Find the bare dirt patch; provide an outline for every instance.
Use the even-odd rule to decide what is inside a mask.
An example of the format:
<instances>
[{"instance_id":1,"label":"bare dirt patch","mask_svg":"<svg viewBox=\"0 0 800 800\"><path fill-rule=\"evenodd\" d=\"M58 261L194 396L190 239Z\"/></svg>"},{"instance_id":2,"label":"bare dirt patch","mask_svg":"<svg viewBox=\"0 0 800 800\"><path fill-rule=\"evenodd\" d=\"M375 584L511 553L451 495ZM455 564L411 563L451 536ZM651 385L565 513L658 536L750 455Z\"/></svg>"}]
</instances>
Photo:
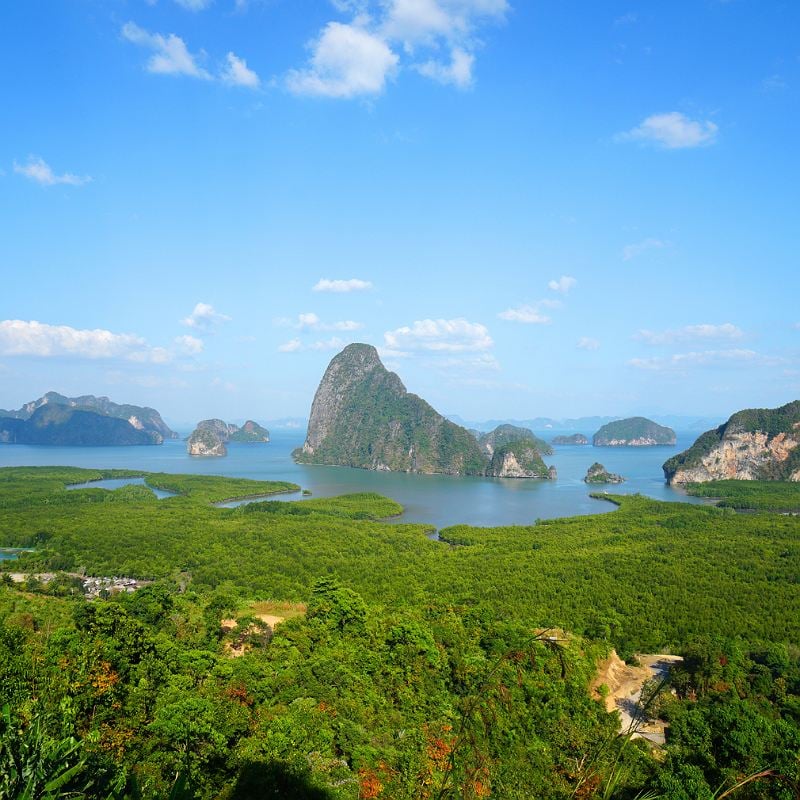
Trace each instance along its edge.
<instances>
[{"instance_id":1,"label":"bare dirt patch","mask_svg":"<svg viewBox=\"0 0 800 800\"><path fill-rule=\"evenodd\" d=\"M671 665L682 660L680 656L665 654L641 654L636 657L640 666L629 665L620 659L615 650L610 657L599 664L597 674L591 688L594 696L598 699L603 699L607 712L619 711L621 720L620 733L630 733L633 738L644 738L656 744L663 745L665 740L664 734L666 725L663 721L650 719L640 703L642 689L647 680L661 680L666 677ZM604 697L600 694L600 688L604 684L608 690Z\"/></svg>"}]
</instances>

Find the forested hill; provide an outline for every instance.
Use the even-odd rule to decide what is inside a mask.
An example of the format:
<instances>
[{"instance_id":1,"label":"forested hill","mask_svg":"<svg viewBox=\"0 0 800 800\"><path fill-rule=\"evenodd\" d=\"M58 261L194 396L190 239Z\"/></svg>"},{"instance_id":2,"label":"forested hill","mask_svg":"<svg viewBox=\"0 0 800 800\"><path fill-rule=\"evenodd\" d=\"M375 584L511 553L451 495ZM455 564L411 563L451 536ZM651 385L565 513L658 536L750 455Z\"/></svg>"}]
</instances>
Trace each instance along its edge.
<instances>
[{"instance_id":1,"label":"forested hill","mask_svg":"<svg viewBox=\"0 0 800 800\"><path fill-rule=\"evenodd\" d=\"M30 418L38 408L48 405L56 405L85 410L108 416L126 420L139 430L147 430L158 434L164 439L175 439L179 436L166 424L157 410L149 407L117 403L104 396L85 395L70 397L51 391L39 398L23 405L20 409L8 411L0 411L0 417L11 417L24 420Z\"/></svg>"},{"instance_id":2,"label":"forested hill","mask_svg":"<svg viewBox=\"0 0 800 800\"><path fill-rule=\"evenodd\" d=\"M617 420L603 425L593 436L592 442L593 446L627 446L631 447L642 446L674 445L676 441L676 434L671 428L657 424L653 421L643 417L632 417L627 419Z\"/></svg>"},{"instance_id":3,"label":"forested hill","mask_svg":"<svg viewBox=\"0 0 800 800\"><path fill-rule=\"evenodd\" d=\"M467 430L447 420L421 398L407 392L399 377L384 367L375 348L365 344L351 344L331 360L316 392L310 414L307 437L303 447L294 454L298 462L360 467L375 470L466 475L483 475L489 460L476 440Z\"/></svg>"},{"instance_id":4,"label":"forested hill","mask_svg":"<svg viewBox=\"0 0 800 800\"><path fill-rule=\"evenodd\" d=\"M107 446L161 444L166 438L177 438L177 434L169 428L155 409L112 402L109 398L87 395L70 398L52 391L40 398L25 404L21 409L0 412L0 444L37 444L55 446Z\"/></svg>"}]
</instances>

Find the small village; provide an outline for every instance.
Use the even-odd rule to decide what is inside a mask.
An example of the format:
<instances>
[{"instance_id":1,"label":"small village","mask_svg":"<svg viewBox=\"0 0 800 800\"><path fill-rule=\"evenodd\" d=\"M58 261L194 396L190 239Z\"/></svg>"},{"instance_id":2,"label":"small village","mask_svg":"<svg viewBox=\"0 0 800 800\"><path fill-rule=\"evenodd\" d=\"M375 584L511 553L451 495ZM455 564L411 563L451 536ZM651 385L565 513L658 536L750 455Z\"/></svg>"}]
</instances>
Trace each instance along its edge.
<instances>
[{"instance_id":1,"label":"small village","mask_svg":"<svg viewBox=\"0 0 800 800\"><path fill-rule=\"evenodd\" d=\"M84 597L88 600L107 597L114 594L125 593L131 593L152 582L121 576L87 576L76 573L12 573L7 573L13 582L19 584L27 583L31 580L46 585L58 577L64 576L80 580L83 590Z\"/></svg>"}]
</instances>

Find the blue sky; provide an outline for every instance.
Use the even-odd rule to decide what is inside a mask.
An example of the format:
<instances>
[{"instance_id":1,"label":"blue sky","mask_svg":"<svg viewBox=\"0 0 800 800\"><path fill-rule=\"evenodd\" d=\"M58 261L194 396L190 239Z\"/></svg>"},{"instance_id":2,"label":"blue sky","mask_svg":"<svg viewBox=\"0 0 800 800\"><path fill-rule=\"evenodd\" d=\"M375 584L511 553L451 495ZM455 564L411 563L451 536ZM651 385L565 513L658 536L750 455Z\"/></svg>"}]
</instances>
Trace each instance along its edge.
<instances>
[{"instance_id":1,"label":"blue sky","mask_svg":"<svg viewBox=\"0 0 800 800\"><path fill-rule=\"evenodd\" d=\"M0 7L0 267L0 407L14 407L51 389L153 405L170 419L304 416L327 361L348 341L371 341L409 386L441 410L471 419L642 413L726 416L740 407L779 405L800 396L800 317L797 239L800 202L800 4L765 0L706 0L667 3L488 0L29 0Z\"/></svg>"}]
</instances>

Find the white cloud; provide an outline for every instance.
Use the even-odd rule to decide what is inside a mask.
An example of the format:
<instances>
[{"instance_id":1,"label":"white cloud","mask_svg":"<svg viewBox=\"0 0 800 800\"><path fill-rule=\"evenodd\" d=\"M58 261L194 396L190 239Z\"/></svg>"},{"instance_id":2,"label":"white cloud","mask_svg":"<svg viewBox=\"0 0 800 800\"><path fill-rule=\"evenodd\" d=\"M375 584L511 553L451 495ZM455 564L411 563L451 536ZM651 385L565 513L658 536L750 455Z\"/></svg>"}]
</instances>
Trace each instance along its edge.
<instances>
[{"instance_id":1,"label":"white cloud","mask_svg":"<svg viewBox=\"0 0 800 800\"><path fill-rule=\"evenodd\" d=\"M340 350L348 343L337 337L333 337L327 340L313 342L313 343L309 345L309 349L319 351Z\"/></svg>"},{"instance_id":2,"label":"white cloud","mask_svg":"<svg viewBox=\"0 0 800 800\"><path fill-rule=\"evenodd\" d=\"M201 302L198 302L190 315L182 320L182 324L188 327L204 332L209 332L216 328L219 324L230 321L230 317L215 311L212 305Z\"/></svg>"},{"instance_id":3,"label":"white cloud","mask_svg":"<svg viewBox=\"0 0 800 800\"><path fill-rule=\"evenodd\" d=\"M410 51L419 46L435 46L442 40L451 43L473 43L475 29L479 23L494 21L501 22L509 8L508 0L385 0L381 4L386 12L382 22L382 31L388 38L402 42L404 48Z\"/></svg>"},{"instance_id":4,"label":"white cloud","mask_svg":"<svg viewBox=\"0 0 800 800\"><path fill-rule=\"evenodd\" d=\"M557 280L550 280L547 287L551 290L566 294L577 285L577 281L574 277L568 276L562 276Z\"/></svg>"},{"instance_id":5,"label":"white cloud","mask_svg":"<svg viewBox=\"0 0 800 800\"><path fill-rule=\"evenodd\" d=\"M428 366L447 372L456 372L465 371L470 372L479 371L500 371L500 365L494 356L489 353L476 353L478 354L458 357L445 357L429 363Z\"/></svg>"},{"instance_id":6,"label":"white cloud","mask_svg":"<svg viewBox=\"0 0 800 800\"><path fill-rule=\"evenodd\" d=\"M333 0L333 5L339 12L351 15L350 23L329 22L309 46L312 54L305 69L289 71L286 80L288 88L295 93L342 98L380 94L399 68L402 54L404 65L433 80L462 88L470 86L473 80L474 52L481 43L475 31L480 24L502 21L509 7L507 0ZM419 50L427 50L431 58L419 58ZM449 63L440 57L443 51L450 51Z\"/></svg>"},{"instance_id":7,"label":"white cloud","mask_svg":"<svg viewBox=\"0 0 800 800\"><path fill-rule=\"evenodd\" d=\"M592 351L598 350L600 346L600 342L596 339L589 337L581 337L576 344L577 348Z\"/></svg>"},{"instance_id":8,"label":"white cloud","mask_svg":"<svg viewBox=\"0 0 800 800\"><path fill-rule=\"evenodd\" d=\"M145 363L167 363L173 356L165 348L149 346L143 338L130 334L119 334L103 329L78 329L64 325L58 326L36 321L4 320L0 322L0 354L7 356L25 356L50 357L67 356L92 359L111 359L116 358Z\"/></svg>"},{"instance_id":9,"label":"white cloud","mask_svg":"<svg viewBox=\"0 0 800 800\"><path fill-rule=\"evenodd\" d=\"M55 174L52 169L41 157L29 156L27 164L14 163L14 172L45 186L61 184L76 186L82 186L92 181L91 176L78 176L71 173Z\"/></svg>"},{"instance_id":10,"label":"white cloud","mask_svg":"<svg viewBox=\"0 0 800 800\"><path fill-rule=\"evenodd\" d=\"M132 385L149 389L159 388L180 389L188 388L189 384L186 380L172 376L158 376L150 374L138 375L132 374L128 371L113 370L106 373L105 377L110 384L117 385Z\"/></svg>"},{"instance_id":11,"label":"white cloud","mask_svg":"<svg viewBox=\"0 0 800 800\"><path fill-rule=\"evenodd\" d=\"M226 57L226 64L221 73L220 77L223 82L232 85L241 86L254 89L259 87L260 83L260 79L256 72L248 68L245 60L236 56L233 52L229 52Z\"/></svg>"},{"instance_id":12,"label":"white cloud","mask_svg":"<svg viewBox=\"0 0 800 800\"><path fill-rule=\"evenodd\" d=\"M346 293L356 291L361 291L371 289L373 285L370 281L354 278L345 280L339 279L333 279L322 278L312 287L312 291L319 292Z\"/></svg>"},{"instance_id":13,"label":"white cloud","mask_svg":"<svg viewBox=\"0 0 800 800\"><path fill-rule=\"evenodd\" d=\"M539 311L540 303L533 305L526 304L517 307L508 309L499 313L498 317L504 320L524 323L529 324L548 324L552 319Z\"/></svg>"},{"instance_id":14,"label":"white cloud","mask_svg":"<svg viewBox=\"0 0 800 800\"><path fill-rule=\"evenodd\" d=\"M647 238L639 242L629 244L623 247L622 254L623 260L631 260L650 250L657 249L662 249L669 246L668 242L653 238Z\"/></svg>"},{"instance_id":15,"label":"white cloud","mask_svg":"<svg viewBox=\"0 0 800 800\"><path fill-rule=\"evenodd\" d=\"M737 340L743 338L744 332L739 328L731 323L717 324L704 324L688 325L681 328L657 332L642 330L638 331L634 338L652 345L659 345L683 342L710 340Z\"/></svg>"},{"instance_id":16,"label":"white cloud","mask_svg":"<svg viewBox=\"0 0 800 800\"><path fill-rule=\"evenodd\" d=\"M638 20L638 15L633 12L628 12L616 18L613 23L615 27L635 24Z\"/></svg>"},{"instance_id":17,"label":"white cloud","mask_svg":"<svg viewBox=\"0 0 800 800\"><path fill-rule=\"evenodd\" d=\"M189 52L187 46L181 38L173 34L166 36L159 34L152 34L132 22L127 22L122 29L122 37L135 44L152 50L153 54L147 62L146 69L150 72L160 74L184 75L201 79L211 79L211 75L196 63L196 57Z\"/></svg>"},{"instance_id":18,"label":"white cloud","mask_svg":"<svg viewBox=\"0 0 800 800\"><path fill-rule=\"evenodd\" d=\"M214 388L218 388L231 393L238 391L237 385L230 381L226 381L219 377L216 377L212 380L210 385Z\"/></svg>"},{"instance_id":19,"label":"white cloud","mask_svg":"<svg viewBox=\"0 0 800 800\"><path fill-rule=\"evenodd\" d=\"M773 93L781 92L787 88L787 84L783 76L779 74L774 74L764 79L761 84L763 91Z\"/></svg>"},{"instance_id":20,"label":"white cloud","mask_svg":"<svg viewBox=\"0 0 800 800\"><path fill-rule=\"evenodd\" d=\"M714 122L693 120L679 112L675 111L650 115L638 125L629 131L618 134L615 139L622 142L629 141L648 143L667 149L675 149L692 148L712 144L716 139L718 127Z\"/></svg>"},{"instance_id":21,"label":"white cloud","mask_svg":"<svg viewBox=\"0 0 800 800\"><path fill-rule=\"evenodd\" d=\"M303 347L302 343L299 339L295 338L284 343L278 346L278 352L290 353L300 351Z\"/></svg>"},{"instance_id":22,"label":"white cloud","mask_svg":"<svg viewBox=\"0 0 800 800\"><path fill-rule=\"evenodd\" d=\"M336 22L329 22L318 38L310 44L311 54L307 68L300 70L291 70L287 77L287 85L291 92L299 94L344 98L381 94L387 81L395 72L399 59L384 40L355 24L348 25Z\"/></svg>"},{"instance_id":23,"label":"white cloud","mask_svg":"<svg viewBox=\"0 0 800 800\"><path fill-rule=\"evenodd\" d=\"M175 0L175 2L186 10L195 11L200 11L210 6L213 0Z\"/></svg>"},{"instance_id":24,"label":"white cloud","mask_svg":"<svg viewBox=\"0 0 800 800\"><path fill-rule=\"evenodd\" d=\"M292 327L298 330L331 331L353 331L358 330L364 327L363 323L351 320L338 321L329 323L322 321L317 314L311 312L299 314L296 319L284 318L279 318L273 321L275 325L282 327Z\"/></svg>"},{"instance_id":25,"label":"white cloud","mask_svg":"<svg viewBox=\"0 0 800 800\"><path fill-rule=\"evenodd\" d=\"M467 88L472 85L473 79L472 71L475 59L474 55L459 47L454 47L451 52L451 59L449 65L435 60L430 60L415 66L416 70L424 76L446 85L453 85L463 89Z\"/></svg>"},{"instance_id":26,"label":"white cloud","mask_svg":"<svg viewBox=\"0 0 800 800\"><path fill-rule=\"evenodd\" d=\"M653 371L682 371L688 368L697 367L722 366L734 367L747 366L778 366L787 362L781 357L763 355L749 349L727 349L725 350L714 350L696 351L674 355L667 357L637 358L631 359L628 364L636 368Z\"/></svg>"},{"instance_id":27,"label":"white cloud","mask_svg":"<svg viewBox=\"0 0 800 800\"><path fill-rule=\"evenodd\" d=\"M197 355L204 351L204 344L202 340L196 337L189 335L183 335L175 338L174 342L178 349L185 354L190 355Z\"/></svg>"},{"instance_id":28,"label":"white cloud","mask_svg":"<svg viewBox=\"0 0 800 800\"><path fill-rule=\"evenodd\" d=\"M329 351L340 350L345 347L348 342L338 337L333 337L326 340L319 340L305 345L299 338L292 339L278 346L278 351L285 353L292 353L310 350L313 351Z\"/></svg>"},{"instance_id":29,"label":"white cloud","mask_svg":"<svg viewBox=\"0 0 800 800\"><path fill-rule=\"evenodd\" d=\"M412 351L463 352L476 352L488 350L494 345L486 326L459 318L451 320L439 319L428 319L416 321L410 326L405 326L384 333L384 341L387 350L404 352Z\"/></svg>"}]
</instances>

